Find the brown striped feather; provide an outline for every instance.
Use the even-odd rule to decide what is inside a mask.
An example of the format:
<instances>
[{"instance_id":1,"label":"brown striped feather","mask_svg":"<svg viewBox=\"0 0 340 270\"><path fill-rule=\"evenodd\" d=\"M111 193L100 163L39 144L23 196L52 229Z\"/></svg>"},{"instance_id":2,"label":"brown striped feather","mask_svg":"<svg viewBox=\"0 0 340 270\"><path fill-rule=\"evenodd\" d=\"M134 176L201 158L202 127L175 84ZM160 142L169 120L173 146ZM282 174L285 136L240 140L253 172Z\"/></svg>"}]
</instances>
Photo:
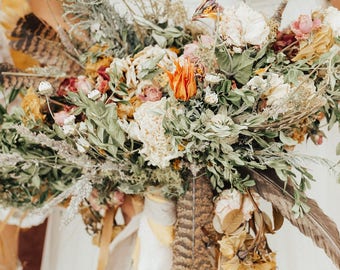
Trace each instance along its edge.
<instances>
[{"instance_id":1,"label":"brown striped feather","mask_svg":"<svg viewBox=\"0 0 340 270\"><path fill-rule=\"evenodd\" d=\"M183 197L178 200L177 205L177 225L173 249L173 263L172 270L186 270L190 269L211 270L216 269L215 251L214 247L209 246L210 234L214 234L214 230L212 226L212 221L214 213L213 197L212 188L209 179L205 176L196 177L191 176L189 188Z\"/></svg>"}]
</instances>

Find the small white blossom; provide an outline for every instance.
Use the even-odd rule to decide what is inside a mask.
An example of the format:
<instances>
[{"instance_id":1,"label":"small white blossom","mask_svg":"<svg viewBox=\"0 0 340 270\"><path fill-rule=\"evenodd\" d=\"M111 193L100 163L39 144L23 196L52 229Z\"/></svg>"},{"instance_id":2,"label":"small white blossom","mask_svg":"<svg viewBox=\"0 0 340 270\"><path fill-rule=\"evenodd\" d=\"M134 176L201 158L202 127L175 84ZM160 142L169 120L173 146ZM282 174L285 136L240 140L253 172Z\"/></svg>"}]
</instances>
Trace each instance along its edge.
<instances>
[{"instance_id":1,"label":"small white blossom","mask_svg":"<svg viewBox=\"0 0 340 270\"><path fill-rule=\"evenodd\" d=\"M95 89L96 90L93 90L87 95L88 97L89 98L93 100L94 100L98 99L101 95L101 92L99 90Z\"/></svg>"},{"instance_id":2,"label":"small white blossom","mask_svg":"<svg viewBox=\"0 0 340 270\"><path fill-rule=\"evenodd\" d=\"M76 128L75 120L75 116L73 115L71 115L65 119L62 128L65 135L70 135L74 133Z\"/></svg>"},{"instance_id":3,"label":"small white blossom","mask_svg":"<svg viewBox=\"0 0 340 270\"><path fill-rule=\"evenodd\" d=\"M88 150L90 146L89 142L82 137L78 139L76 143L76 146L79 152L84 153Z\"/></svg>"},{"instance_id":4,"label":"small white blossom","mask_svg":"<svg viewBox=\"0 0 340 270\"><path fill-rule=\"evenodd\" d=\"M53 88L51 84L47 81L41 81L38 87L38 90L39 94L44 95L49 95L53 93Z\"/></svg>"},{"instance_id":5,"label":"small white blossom","mask_svg":"<svg viewBox=\"0 0 340 270\"><path fill-rule=\"evenodd\" d=\"M81 122L80 121L78 130L81 132L85 132L89 129L87 129L87 124L86 126L85 122Z\"/></svg>"},{"instance_id":6,"label":"small white blossom","mask_svg":"<svg viewBox=\"0 0 340 270\"><path fill-rule=\"evenodd\" d=\"M211 91L210 87L206 88L204 100L207 104L211 104L211 105L219 103L218 102L218 97L217 93Z\"/></svg>"},{"instance_id":7,"label":"small white blossom","mask_svg":"<svg viewBox=\"0 0 340 270\"><path fill-rule=\"evenodd\" d=\"M215 84L221 81L222 80L223 80L220 76L212 74L206 74L205 79L206 82L210 83Z\"/></svg>"},{"instance_id":8,"label":"small white blossom","mask_svg":"<svg viewBox=\"0 0 340 270\"><path fill-rule=\"evenodd\" d=\"M283 100L288 97L288 96L291 92L291 88L289 84L285 83L283 77L273 73L268 77L267 82L267 89L265 93L264 93L267 98L267 105L270 106L279 106L281 105Z\"/></svg>"}]
</instances>

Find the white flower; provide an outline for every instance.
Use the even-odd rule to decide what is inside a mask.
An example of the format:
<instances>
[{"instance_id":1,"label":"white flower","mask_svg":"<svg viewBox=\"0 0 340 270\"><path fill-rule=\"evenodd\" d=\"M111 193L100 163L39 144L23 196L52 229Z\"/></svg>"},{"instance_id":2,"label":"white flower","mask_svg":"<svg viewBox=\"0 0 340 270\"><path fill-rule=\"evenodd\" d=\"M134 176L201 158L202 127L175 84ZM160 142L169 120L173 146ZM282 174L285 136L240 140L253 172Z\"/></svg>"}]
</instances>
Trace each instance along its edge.
<instances>
[{"instance_id":1,"label":"white flower","mask_svg":"<svg viewBox=\"0 0 340 270\"><path fill-rule=\"evenodd\" d=\"M88 150L86 149L89 149L90 145L89 142L82 137L78 139L76 143L76 146L79 152L84 153Z\"/></svg>"},{"instance_id":2,"label":"white flower","mask_svg":"<svg viewBox=\"0 0 340 270\"><path fill-rule=\"evenodd\" d=\"M242 2L236 9L234 8L226 9L223 14L219 23L220 34L225 41L230 45L238 47L242 47L248 44L261 46L267 41L270 29L265 20L264 16L258 12L252 9Z\"/></svg>"},{"instance_id":3,"label":"white flower","mask_svg":"<svg viewBox=\"0 0 340 270\"><path fill-rule=\"evenodd\" d=\"M97 99L101 96L101 92L99 90L95 89L96 90L92 90L89 94L88 92L88 96L87 94L88 98L93 99L91 100L95 100Z\"/></svg>"},{"instance_id":4,"label":"white flower","mask_svg":"<svg viewBox=\"0 0 340 270\"><path fill-rule=\"evenodd\" d=\"M340 35L340 11L337 9L333 7L328 7L325 12L324 23L329 25L332 29L333 30L333 34L335 37L339 37Z\"/></svg>"},{"instance_id":5,"label":"white flower","mask_svg":"<svg viewBox=\"0 0 340 270\"><path fill-rule=\"evenodd\" d=\"M265 89L266 85L266 81L261 77L260 76L256 76L254 77L248 82L246 86L248 86L250 89L257 90Z\"/></svg>"},{"instance_id":6,"label":"white flower","mask_svg":"<svg viewBox=\"0 0 340 270\"><path fill-rule=\"evenodd\" d=\"M279 107L282 103L282 101L286 99L292 91L290 85L286 83L284 83L284 81L283 77L273 73L268 77L267 82L267 89L264 94L267 98L267 105L270 106L275 106Z\"/></svg>"},{"instance_id":7,"label":"white flower","mask_svg":"<svg viewBox=\"0 0 340 270\"><path fill-rule=\"evenodd\" d=\"M231 190L224 190L219 196L215 203L215 216L218 222L214 222L214 226L217 231L221 231L223 221L228 214L232 211L237 209L241 209L244 217L244 220L247 221L251 218L251 216L255 209L251 199L246 195L244 195L235 189ZM258 194L252 191L252 195L256 203L258 203L260 198Z\"/></svg>"},{"instance_id":8,"label":"white flower","mask_svg":"<svg viewBox=\"0 0 340 270\"><path fill-rule=\"evenodd\" d=\"M128 133L131 138L141 141L144 147L140 150L140 154L143 155L150 165L157 166L161 168L164 168L170 165L170 160L182 156L182 153L178 151L178 148L172 142L171 138L166 136L162 123L164 119L166 99L162 98L161 100L152 102L147 101L137 108L134 114L134 121L129 124L126 122L119 122L122 129Z\"/></svg>"},{"instance_id":9,"label":"white flower","mask_svg":"<svg viewBox=\"0 0 340 270\"><path fill-rule=\"evenodd\" d=\"M76 128L75 121L75 116L73 115L71 115L65 119L62 128L65 135L70 135L74 133Z\"/></svg>"},{"instance_id":10,"label":"white flower","mask_svg":"<svg viewBox=\"0 0 340 270\"><path fill-rule=\"evenodd\" d=\"M205 81L209 83L215 84L221 81L222 79L221 77L217 75L211 74L209 74L209 73L205 75Z\"/></svg>"},{"instance_id":11,"label":"white flower","mask_svg":"<svg viewBox=\"0 0 340 270\"><path fill-rule=\"evenodd\" d=\"M216 93L209 91L207 91L205 95L204 101L208 104L217 104L218 102L218 95Z\"/></svg>"},{"instance_id":12,"label":"white flower","mask_svg":"<svg viewBox=\"0 0 340 270\"><path fill-rule=\"evenodd\" d=\"M38 90L39 94L44 95L49 95L53 93L53 88L51 84L47 81L42 81L39 83Z\"/></svg>"}]
</instances>

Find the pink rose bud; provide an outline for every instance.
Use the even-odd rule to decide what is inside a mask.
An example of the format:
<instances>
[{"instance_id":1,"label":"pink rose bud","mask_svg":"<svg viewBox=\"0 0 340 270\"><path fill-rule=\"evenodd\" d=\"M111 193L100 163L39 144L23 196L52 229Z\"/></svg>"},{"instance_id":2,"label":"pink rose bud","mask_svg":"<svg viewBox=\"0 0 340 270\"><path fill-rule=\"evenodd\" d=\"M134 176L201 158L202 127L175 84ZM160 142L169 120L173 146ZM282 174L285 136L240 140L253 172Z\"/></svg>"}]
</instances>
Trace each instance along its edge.
<instances>
[{"instance_id":1,"label":"pink rose bud","mask_svg":"<svg viewBox=\"0 0 340 270\"><path fill-rule=\"evenodd\" d=\"M65 119L69 117L71 115L67 112L65 111L61 111L54 114L54 120L57 125L61 126L65 125L64 124Z\"/></svg>"},{"instance_id":2,"label":"pink rose bud","mask_svg":"<svg viewBox=\"0 0 340 270\"><path fill-rule=\"evenodd\" d=\"M142 90L143 93L140 96L139 94L139 98L143 101L157 101L161 99L162 98L162 94L161 90L157 87L153 85L147 85L149 86L145 86Z\"/></svg>"},{"instance_id":3,"label":"pink rose bud","mask_svg":"<svg viewBox=\"0 0 340 270\"><path fill-rule=\"evenodd\" d=\"M297 39L306 39L311 32L311 31L317 27L322 23L316 20L314 23L312 19L309 15L300 15L297 21L294 21L291 25L291 29Z\"/></svg>"},{"instance_id":4,"label":"pink rose bud","mask_svg":"<svg viewBox=\"0 0 340 270\"><path fill-rule=\"evenodd\" d=\"M86 94L90 93L93 88L90 82L86 76L79 76L77 79L76 83L75 81L75 87L80 91Z\"/></svg>"}]
</instances>

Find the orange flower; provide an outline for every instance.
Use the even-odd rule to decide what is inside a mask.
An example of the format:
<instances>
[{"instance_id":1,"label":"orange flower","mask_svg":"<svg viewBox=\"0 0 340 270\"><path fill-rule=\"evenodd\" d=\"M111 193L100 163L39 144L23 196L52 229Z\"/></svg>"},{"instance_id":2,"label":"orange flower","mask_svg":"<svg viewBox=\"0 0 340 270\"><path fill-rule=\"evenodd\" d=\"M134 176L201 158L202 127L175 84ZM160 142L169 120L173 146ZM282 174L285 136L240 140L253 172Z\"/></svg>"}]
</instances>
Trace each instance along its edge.
<instances>
[{"instance_id":1,"label":"orange flower","mask_svg":"<svg viewBox=\"0 0 340 270\"><path fill-rule=\"evenodd\" d=\"M180 65L178 60L174 62L176 69L173 75L170 71L166 70L166 72L169 78L170 86L174 92L175 97L178 99L186 101L196 94L197 90L194 73L194 65L191 63L186 59L183 66Z\"/></svg>"}]
</instances>

